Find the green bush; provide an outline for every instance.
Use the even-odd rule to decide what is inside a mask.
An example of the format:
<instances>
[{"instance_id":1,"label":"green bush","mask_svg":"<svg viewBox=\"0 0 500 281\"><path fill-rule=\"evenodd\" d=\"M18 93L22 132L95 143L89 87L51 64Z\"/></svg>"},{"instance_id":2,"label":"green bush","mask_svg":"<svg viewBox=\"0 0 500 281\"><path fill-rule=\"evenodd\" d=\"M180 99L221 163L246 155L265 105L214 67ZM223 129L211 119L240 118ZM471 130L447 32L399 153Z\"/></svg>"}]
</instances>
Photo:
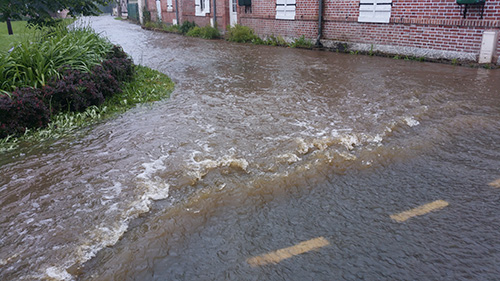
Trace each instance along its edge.
<instances>
[{"instance_id":1,"label":"green bush","mask_svg":"<svg viewBox=\"0 0 500 281\"><path fill-rule=\"evenodd\" d=\"M251 41L252 44L259 45L267 45L266 41L265 41L259 37L257 37Z\"/></svg>"},{"instance_id":2,"label":"green bush","mask_svg":"<svg viewBox=\"0 0 500 281\"><path fill-rule=\"evenodd\" d=\"M180 32L183 34L187 34L189 31L197 26L195 22L184 21L180 27L179 28Z\"/></svg>"},{"instance_id":3,"label":"green bush","mask_svg":"<svg viewBox=\"0 0 500 281\"><path fill-rule=\"evenodd\" d=\"M58 78L61 76L58 70L62 67L66 66L86 72L89 72L94 65L98 65L109 52L113 45L107 40L102 38L94 31L88 27L75 27L70 30L64 26L38 31L34 36L33 40L26 39L23 41L9 53L0 54L0 92L10 92L19 87L33 87L38 88L44 85L52 78Z\"/></svg>"},{"instance_id":4,"label":"green bush","mask_svg":"<svg viewBox=\"0 0 500 281\"><path fill-rule=\"evenodd\" d=\"M204 27L195 27L190 30L186 33L187 36L204 38L205 39L215 39L220 37L220 33L218 29L214 27L208 25Z\"/></svg>"},{"instance_id":5,"label":"green bush","mask_svg":"<svg viewBox=\"0 0 500 281\"><path fill-rule=\"evenodd\" d=\"M157 24L155 22L147 21L144 25L144 27L151 29L153 29L157 27Z\"/></svg>"},{"instance_id":6,"label":"green bush","mask_svg":"<svg viewBox=\"0 0 500 281\"><path fill-rule=\"evenodd\" d=\"M167 32L174 33L181 33L181 32L178 25L163 25L162 30Z\"/></svg>"},{"instance_id":7,"label":"green bush","mask_svg":"<svg viewBox=\"0 0 500 281\"><path fill-rule=\"evenodd\" d=\"M276 46L281 46L285 47L289 46L288 42L282 37L280 36L276 37L272 35L265 40L265 44L267 45Z\"/></svg>"},{"instance_id":8,"label":"green bush","mask_svg":"<svg viewBox=\"0 0 500 281\"><path fill-rule=\"evenodd\" d=\"M290 47L295 48L312 48L314 44L311 41L307 39L306 40L303 34L300 38L294 40L290 45Z\"/></svg>"},{"instance_id":9,"label":"green bush","mask_svg":"<svg viewBox=\"0 0 500 281\"><path fill-rule=\"evenodd\" d=\"M186 36L195 37L201 37L201 28L197 26L193 28L192 28L185 34Z\"/></svg>"},{"instance_id":10,"label":"green bush","mask_svg":"<svg viewBox=\"0 0 500 281\"><path fill-rule=\"evenodd\" d=\"M144 6L143 13L143 18L144 22L149 23L147 22L151 22L152 17L151 16L151 12L145 7L147 6Z\"/></svg>"},{"instance_id":11,"label":"green bush","mask_svg":"<svg viewBox=\"0 0 500 281\"><path fill-rule=\"evenodd\" d=\"M258 37L251 28L237 24L233 27L228 27L227 35L226 40L233 42L245 43L246 42L252 42L256 41Z\"/></svg>"}]
</instances>

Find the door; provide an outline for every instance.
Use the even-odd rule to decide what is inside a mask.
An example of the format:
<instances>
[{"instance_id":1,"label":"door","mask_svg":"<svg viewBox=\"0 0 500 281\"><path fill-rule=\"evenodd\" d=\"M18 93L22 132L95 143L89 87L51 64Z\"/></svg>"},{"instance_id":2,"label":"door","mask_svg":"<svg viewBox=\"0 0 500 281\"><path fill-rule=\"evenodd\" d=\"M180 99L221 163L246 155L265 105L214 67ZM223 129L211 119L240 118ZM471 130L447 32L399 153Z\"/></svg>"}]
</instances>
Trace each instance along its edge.
<instances>
[{"instance_id":1,"label":"door","mask_svg":"<svg viewBox=\"0 0 500 281\"><path fill-rule=\"evenodd\" d=\"M239 0L229 0L230 14L230 25L233 26L237 24L237 1Z\"/></svg>"},{"instance_id":2,"label":"door","mask_svg":"<svg viewBox=\"0 0 500 281\"><path fill-rule=\"evenodd\" d=\"M156 2L157 13L158 21L162 21L162 15L161 6L161 2L162 1L158 0Z\"/></svg>"}]
</instances>

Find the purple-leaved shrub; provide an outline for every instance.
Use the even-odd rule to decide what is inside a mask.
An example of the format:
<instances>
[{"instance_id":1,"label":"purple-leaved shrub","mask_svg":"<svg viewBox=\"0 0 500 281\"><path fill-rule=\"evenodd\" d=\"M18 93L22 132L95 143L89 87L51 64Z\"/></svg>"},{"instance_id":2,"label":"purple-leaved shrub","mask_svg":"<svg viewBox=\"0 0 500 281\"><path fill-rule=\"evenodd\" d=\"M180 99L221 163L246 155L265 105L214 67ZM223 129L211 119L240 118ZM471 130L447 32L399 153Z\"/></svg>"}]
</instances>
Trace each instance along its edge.
<instances>
[{"instance_id":1,"label":"purple-leaved shrub","mask_svg":"<svg viewBox=\"0 0 500 281\"><path fill-rule=\"evenodd\" d=\"M48 105L52 113L55 113L63 111L76 111L80 112L92 105L98 106L104 102L104 97L102 93L98 91L97 86L91 78L91 74L72 69L64 69L62 72L63 76L59 79L53 79L42 89L43 95L43 99Z\"/></svg>"},{"instance_id":2,"label":"purple-leaved shrub","mask_svg":"<svg viewBox=\"0 0 500 281\"><path fill-rule=\"evenodd\" d=\"M45 127L50 120L48 108L40 98L40 90L32 88L18 88L10 95L0 95L0 138L6 137L9 135L15 135L24 133L27 128L38 128Z\"/></svg>"}]
</instances>

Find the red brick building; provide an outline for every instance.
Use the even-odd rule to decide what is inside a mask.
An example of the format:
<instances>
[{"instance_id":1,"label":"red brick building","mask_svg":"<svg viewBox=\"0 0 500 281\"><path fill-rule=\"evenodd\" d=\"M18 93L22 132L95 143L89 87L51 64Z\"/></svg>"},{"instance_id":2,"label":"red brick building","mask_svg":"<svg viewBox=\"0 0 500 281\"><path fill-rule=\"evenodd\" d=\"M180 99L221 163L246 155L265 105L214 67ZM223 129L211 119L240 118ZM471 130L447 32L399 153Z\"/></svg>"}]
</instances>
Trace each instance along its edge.
<instances>
[{"instance_id":1,"label":"red brick building","mask_svg":"<svg viewBox=\"0 0 500 281\"><path fill-rule=\"evenodd\" d=\"M328 47L344 46L351 50L376 51L390 54L432 58L457 59L499 64L500 44L498 33L500 29L500 0L214 0L161 0L147 0L149 9L156 14L156 3L161 2L163 22L172 22L176 10L168 11L167 1L179 1L179 19L181 23L186 20L193 21L202 26L213 22L214 2L217 16L216 20L220 29L224 29L231 22L251 27L262 37L274 35L290 39L302 36Z\"/></svg>"}]
</instances>

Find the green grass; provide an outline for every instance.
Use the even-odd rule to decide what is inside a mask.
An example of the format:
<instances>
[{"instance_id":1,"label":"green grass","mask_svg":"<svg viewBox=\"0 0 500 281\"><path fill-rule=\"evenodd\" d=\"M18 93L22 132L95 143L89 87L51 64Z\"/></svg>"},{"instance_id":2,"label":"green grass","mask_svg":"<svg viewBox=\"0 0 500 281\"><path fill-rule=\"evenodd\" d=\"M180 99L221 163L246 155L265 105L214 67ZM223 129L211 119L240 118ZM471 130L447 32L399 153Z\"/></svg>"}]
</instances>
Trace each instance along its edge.
<instances>
[{"instance_id":1,"label":"green grass","mask_svg":"<svg viewBox=\"0 0 500 281\"><path fill-rule=\"evenodd\" d=\"M14 35L8 35L7 23L3 22L0 23L0 52L5 52L9 50L15 44L21 41L25 38L33 34L36 30L27 28L27 21L15 21L11 22Z\"/></svg>"},{"instance_id":2,"label":"green grass","mask_svg":"<svg viewBox=\"0 0 500 281\"><path fill-rule=\"evenodd\" d=\"M38 143L49 140L53 140L74 135L74 131L112 117L124 112L138 104L154 102L169 97L174 88L174 83L165 75L157 71L141 66L136 66L136 75L133 81L124 85L122 93L115 95L100 106L92 106L83 112L75 112L63 113L53 116L47 128L40 129L26 132L23 136L17 137L8 137L0 140L0 153L6 152L17 148L20 144L27 145L34 143Z\"/></svg>"},{"instance_id":3,"label":"green grass","mask_svg":"<svg viewBox=\"0 0 500 281\"><path fill-rule=\"evenodd\" d=\"M11 23L13 31L13 35L8 35L8 31L6 22L0 22L0 52L8 51L11 47L27 38L31 38L35 33L37 29L29 28L27 26L27 21L12 21ZM66 25L73 23L76 19L64 19L63 22Z\"/></svg>"}]
</instances>

